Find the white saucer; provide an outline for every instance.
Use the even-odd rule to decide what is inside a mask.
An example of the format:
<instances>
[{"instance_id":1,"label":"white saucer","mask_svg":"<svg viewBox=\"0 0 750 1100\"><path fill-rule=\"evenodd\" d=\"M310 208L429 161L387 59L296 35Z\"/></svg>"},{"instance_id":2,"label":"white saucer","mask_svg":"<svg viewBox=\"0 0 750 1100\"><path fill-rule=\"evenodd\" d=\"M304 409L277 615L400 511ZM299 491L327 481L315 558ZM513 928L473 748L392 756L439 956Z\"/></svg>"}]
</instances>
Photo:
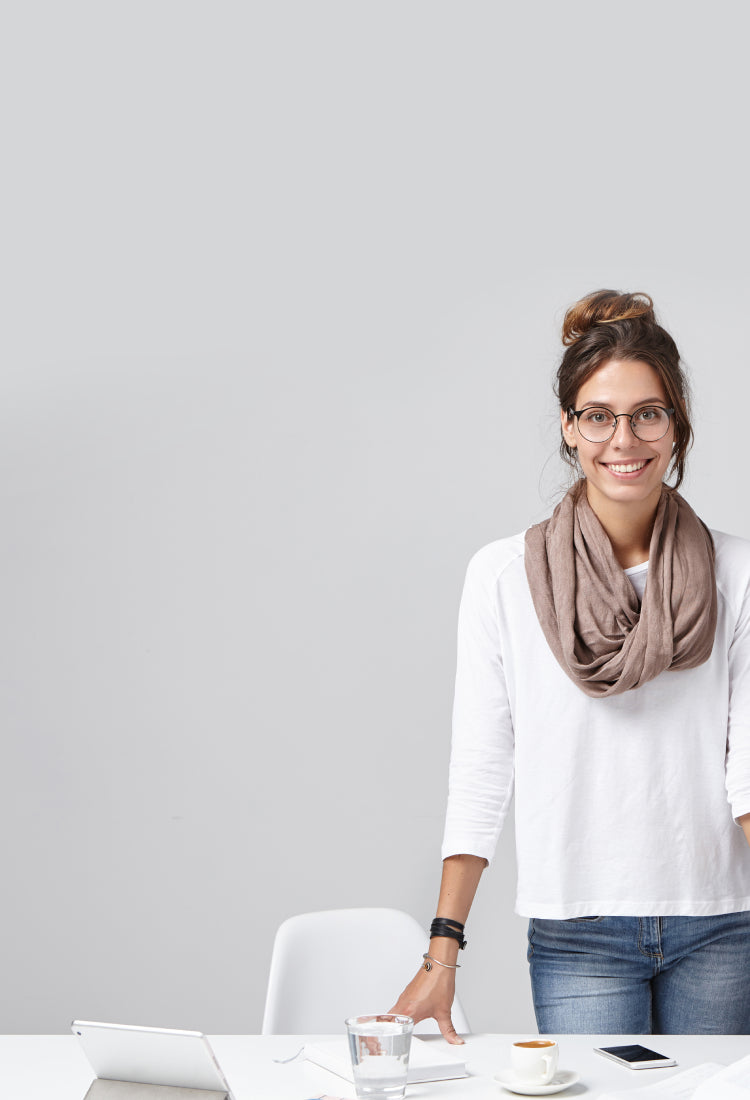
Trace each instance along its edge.
<instances>
[{"instance_id":1,"label":"white saucer","mask_svg":"<svg viewBox=\"0 0 750 1100\"><path fill-rule=\"evenodd\" d=\"M538 1084L518 1079L511 1068L506 1067L495 1074L494 1079L506 1089L518 1094L532 1096L550 1095L560 1092L576 1083L579 1079L579 1074L573 1071L558 1070L548 1084Z\"/></svg>"}]
</instances>

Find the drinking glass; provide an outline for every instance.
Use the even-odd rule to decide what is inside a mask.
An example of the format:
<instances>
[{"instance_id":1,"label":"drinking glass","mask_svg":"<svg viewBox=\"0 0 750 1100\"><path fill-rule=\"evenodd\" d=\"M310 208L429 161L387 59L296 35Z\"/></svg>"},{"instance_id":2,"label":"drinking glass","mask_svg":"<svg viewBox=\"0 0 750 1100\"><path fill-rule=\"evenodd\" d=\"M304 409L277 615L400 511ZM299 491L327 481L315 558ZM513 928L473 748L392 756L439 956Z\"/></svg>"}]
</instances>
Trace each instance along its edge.
<instances>
[{"instance_id":1,"label":"drinking glass","mask_svg":"<svg viewBox=\"0 0 750 1100\"><path fill-rule=\"evenodd\" d=\"M400 1100L404 1097L407 1078L410 1044L414 1023L411 1017L392 1014L372 1014L353 1017L346 1020L348 1039L353 1068L355 1089L359 1100Z\"/></svg>"}]
</instances>

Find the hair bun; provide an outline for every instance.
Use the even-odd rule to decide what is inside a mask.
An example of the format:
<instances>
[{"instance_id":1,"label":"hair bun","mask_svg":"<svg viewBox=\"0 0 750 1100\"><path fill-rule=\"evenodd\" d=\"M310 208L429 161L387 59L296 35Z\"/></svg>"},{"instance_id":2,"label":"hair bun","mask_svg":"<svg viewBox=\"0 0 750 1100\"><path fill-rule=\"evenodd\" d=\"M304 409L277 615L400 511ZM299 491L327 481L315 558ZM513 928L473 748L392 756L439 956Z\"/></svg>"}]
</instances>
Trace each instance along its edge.
<instances>
[{"instance_id":1,"label":"hair bun","mask_svg":"<svg viewBox=\"0 0 750 1100\"><path fill-rule=\"evenodd\" d=\"M581 299L568 309L565 315L562 328L562 344L568 346L574 343L583 336L596 324L603 324L643 317L653 323L656 322L651 296L642 292L628 293L620 293L614 290L604 289L592 293Z\"/></svg>"}]
</instances>

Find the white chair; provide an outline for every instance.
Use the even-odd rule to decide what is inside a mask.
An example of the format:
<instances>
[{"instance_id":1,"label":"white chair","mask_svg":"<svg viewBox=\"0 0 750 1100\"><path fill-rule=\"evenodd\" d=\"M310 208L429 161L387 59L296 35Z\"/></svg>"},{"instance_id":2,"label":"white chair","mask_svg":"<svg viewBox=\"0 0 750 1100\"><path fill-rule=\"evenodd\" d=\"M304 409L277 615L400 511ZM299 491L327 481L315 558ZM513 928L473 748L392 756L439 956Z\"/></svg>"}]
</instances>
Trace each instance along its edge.
<instances>
[{"instance_id":1,"label":"white chair","mask_svg":"<svg viewBox=\"0 0 750 1100\"><path fill-rule=\"evenodd\" d=\"M342 1032L347 1016L371 1012L387 1012L416 972L429 945L428 933L408 913L386 908L362 908L315 912L291 917L280 925L274 941L262 1029L262 1034L329 1034ZM452 1019L458 1033L468 1033L470 1028L457 996L452 1011ZM439 1034L436 1022L430 1019L417 1024L414 1032L422 1034Z\"/></svg>"}]
</instances>

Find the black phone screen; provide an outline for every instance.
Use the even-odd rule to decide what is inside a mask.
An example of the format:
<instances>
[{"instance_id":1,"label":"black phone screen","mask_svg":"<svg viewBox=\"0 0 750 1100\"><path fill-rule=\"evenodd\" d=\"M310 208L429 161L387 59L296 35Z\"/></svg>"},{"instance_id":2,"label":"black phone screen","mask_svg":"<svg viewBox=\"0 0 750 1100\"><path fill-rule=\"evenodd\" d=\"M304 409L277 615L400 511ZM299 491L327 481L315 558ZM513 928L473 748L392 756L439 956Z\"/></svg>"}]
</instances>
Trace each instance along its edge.
<instances>
[{"instance_id":1,"label":"black phone screen","mask_svg":"<svg viewBox=\"0 0 750 1100\"><path fill-rule=\"evenodd\" d=\"M658 1053L650 1049L638 1044L620 1046L602 1047L601 1049L627 1062L634 1062L664 1060L669 1060L667 1056Z\"/></svg>"}]
</instances>

